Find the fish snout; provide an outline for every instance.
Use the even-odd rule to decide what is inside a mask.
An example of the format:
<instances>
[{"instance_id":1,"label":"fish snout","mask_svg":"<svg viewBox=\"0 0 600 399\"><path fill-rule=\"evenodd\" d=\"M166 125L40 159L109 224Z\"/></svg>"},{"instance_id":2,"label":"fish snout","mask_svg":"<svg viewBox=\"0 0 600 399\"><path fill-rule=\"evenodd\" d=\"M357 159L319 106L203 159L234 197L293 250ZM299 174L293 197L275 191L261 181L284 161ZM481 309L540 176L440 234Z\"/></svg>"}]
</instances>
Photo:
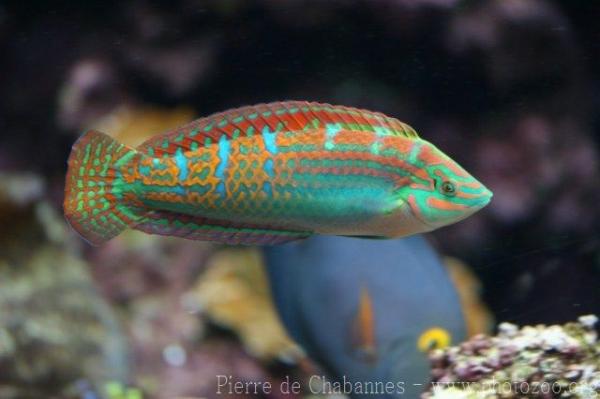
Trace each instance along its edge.
<instances>
[{"instance_id":1,"label":"fish snout","mask_svg":"<svg viewBox=\"0 0 600 399\"><path fill-rule=\"evenodd\" d=\"M467 184L460 186L456 197L456 201L464 206L465 210L469 209L476 211L484 207L489 204L493 196L493 192L479 182L476 184Z\"/></svg>"},{"instance_id":2,"label":"fish snout","mask_svg":"<svg viewBox=\"0 0 600 399\"><path fill-rule=\"evenodd\" d=\"M493 197L493 192L486 187L482 185L482 188L481 193L477 198L478 202L477 207L480 209L488 205Z\"/></svg>"}]
</instances>

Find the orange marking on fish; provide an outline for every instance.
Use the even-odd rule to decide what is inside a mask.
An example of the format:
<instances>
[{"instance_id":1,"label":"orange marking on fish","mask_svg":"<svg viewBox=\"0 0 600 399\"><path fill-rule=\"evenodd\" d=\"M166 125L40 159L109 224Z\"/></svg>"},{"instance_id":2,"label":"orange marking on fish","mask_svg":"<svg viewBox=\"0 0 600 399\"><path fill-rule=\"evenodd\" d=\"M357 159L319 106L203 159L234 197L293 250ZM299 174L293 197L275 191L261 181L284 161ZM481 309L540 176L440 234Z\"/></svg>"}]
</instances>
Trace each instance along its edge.
<instances>
[{"instance_id":1,"label":"orange marking on fish","mask_svg":"<svg viewBox=\"0 0 600 399\"><path fill-rule=\"evenodd\" d=\"M379 139L380 144L385 148L389 147L394 149L399 152L406 154L409 154L411 150L414 143L414 140L396 136L387 136L379 137L375 137Z\"/></svg>"},{"instance_id":2,"label":"orange marking on fish","mask_svg":"<svg viewBox=\"0 0 600 399\"><path fill-rule=\"evenodd\" d=\"M412 194L408 196L407 201L409 203L410 207L411 210L416 217L420 220L422 220L423 216L421 210L416 201L416 197Z\"/></svg>"},{"instance_id":3,"label":"orange marking on fish","mask_svg":"<svg viewBox=\"0 0 600 399\"><path fill-rule=\"evenodd\" d=\"M368 132L364 132L351 130L340 130L335 136L333 142L336 144L349 144L370 145L373 140L373 135ZM325 138L325 136L322 137Z\"/></svg>"},{"instance_id":4,"label":"orange marking on fish","mask_svg":"<svg viewBox=\"0 0 600 399\"><path fill-rule=\"evenodd\" d=\"M424 146L419 154L419 159L425 163L431 165L438 165L442 164L451 170L455 174L459 177L469 177L469 175L461 168L447 157L436 153L428 146Z\"/></svg>"},{"instance_id":5,"label":"orange marking on fish","mask_svg":"<svg viewBox=\"0 0 600 399\"><path fill-rule=\"evenodd\" d=\"M358 350L360 355L364 356L366 361L371 362L376 361L377 352L375 325L375 317L373 305L371 297L368 291L364 286L361 289L358 309L354 321L354 330L355 336L353 347Z\"/></svg>"},{"instance_id":6,"label":"orange marking on fish","mask_svg":"<svg viewBox=\"0 0 600 399\"><path fill-rule=\"evenodd\" d=\"M481 197L479 196L481 195L476 194L461 192L460 191L455 195L459 198L468 199L473 199Z\"/></svg>"},{"instance_id":7,"label":"orange marking on fish","mask_svg":"<svg viewBox=\"0 0 600 399\"><path fill-rule=\"evenodd\" d=\"M427 191L432 191L432 187L429 185L422 184L413 182L411 187L414 189L422 190ZM410 178L408 178L408 183L410 183Z\"/></svg>"},{"instance_id":8,"label":"orange marking on fish","mask_svg":"<svg viewBox=\"0 0 600 399\"><path fill-rule=\"evenodd\" d=\"M434 197L431 197L427 199L427 204L432 207L435 208L445 210L453 210L462 211L466 208L465 207L464 205L457 204L450 202L438 199Z\"/></svg>"}]
</instances>

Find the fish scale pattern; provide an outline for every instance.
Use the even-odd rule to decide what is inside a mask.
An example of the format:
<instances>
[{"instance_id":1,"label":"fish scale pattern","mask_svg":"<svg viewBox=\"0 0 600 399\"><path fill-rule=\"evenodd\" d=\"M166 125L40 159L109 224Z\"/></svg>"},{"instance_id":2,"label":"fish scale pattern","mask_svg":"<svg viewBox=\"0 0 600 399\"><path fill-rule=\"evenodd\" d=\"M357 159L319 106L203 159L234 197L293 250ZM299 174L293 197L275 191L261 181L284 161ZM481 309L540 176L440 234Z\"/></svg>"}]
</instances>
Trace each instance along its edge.
<instances>
[{"instance_id":1,"label":"fish scale pattern","mask_svg":"<svg viewBox=\"0 0 600 399\"><path fill-rule=\"evenodd\" d=\"M356 218L374 216L366 213L378 211L363 206L363 197L384 198L398 183L398 168L404 167L399 149L411 147L407 138L387 134L382 136L372 131L351 131L330 124L320 128L288 134L282 131L272 133L265 126L261 135L220 138L217 143L184 152L181 148L175 149L188 171L186 180L179 179L182 167L177 167L176 156L150 158L142 162L147 165L148 176L141 176L141 181L150 182L141 189L148 206L172 211L224 219L234 216L245 220L259 218L273 225L285 226L290 216L295 222L303 218L338 218L348 216L347 212L353 212ZM381 155L374 157L372 150L373 142L380 145ZM175 187L181 191L161 189L160 184ZM272 143L264 137L273 134ZM336 127L335 135L327 130Z\"/></svg>"}]
</instances>

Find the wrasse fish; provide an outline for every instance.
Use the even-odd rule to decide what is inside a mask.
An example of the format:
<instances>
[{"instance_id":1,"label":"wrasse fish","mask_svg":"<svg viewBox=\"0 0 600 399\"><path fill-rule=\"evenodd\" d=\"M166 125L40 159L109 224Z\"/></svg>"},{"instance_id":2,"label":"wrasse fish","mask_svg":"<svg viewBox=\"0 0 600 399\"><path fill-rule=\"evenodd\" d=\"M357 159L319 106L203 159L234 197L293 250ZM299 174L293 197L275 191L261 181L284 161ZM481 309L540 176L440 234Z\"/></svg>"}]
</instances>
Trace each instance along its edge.
<instances>
[{"instance_id":1,"label":"wrasse fish","mask_svg":"<svg viewBox=\"0 0 600 399\"><path fill-rule=\"evenodd\" d=\"M196 120L182 127L150 139L134 150L97 131L88 131L74 144L68 163L64 206L65 214L72 227L91 243L100 244L114 237L128 227L150 233L235 244L275 244L319 234L385 237L405 236L430 230L456 222L474 213L490 201L492 193L455 162L430 143L420 138L410 126L380 113L341 106L306 102L290 101L243 107Z\"/></svg>"}]
</instances>

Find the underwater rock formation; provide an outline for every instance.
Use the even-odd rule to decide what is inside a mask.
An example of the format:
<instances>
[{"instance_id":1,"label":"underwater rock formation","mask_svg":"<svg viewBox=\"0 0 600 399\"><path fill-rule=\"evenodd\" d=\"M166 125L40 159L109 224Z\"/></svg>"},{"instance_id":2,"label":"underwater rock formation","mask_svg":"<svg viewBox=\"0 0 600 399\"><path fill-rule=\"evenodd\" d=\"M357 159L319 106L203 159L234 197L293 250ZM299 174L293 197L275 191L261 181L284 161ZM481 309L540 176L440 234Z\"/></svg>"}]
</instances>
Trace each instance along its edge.
<instances>
[{"instance_id":1,"label":"underwater rock formation","mask_svg":"<svg viewBox=\"0 0 600 399\"><path fill-rule=\"evenodd\" d=\"M107 381L125 381L128 377L128 355L123 336L113 310L97 292L88 270L89 265L78 257L68 246L66 227L57 213L43 198L45 194L43 181L37 175L18 173L4 174L0 180L0 220L3 226L11 226L0 233L0 370L0 397L4 399L23 398L62 397L77 390L77 383L82 381L99 388Z\"/></svg>"},{"instance_id":2,"label":"underwater rock formation","mask_svg":"<svg viewBox=\"0 0 600 399\"><path fill-rule=\"evenodd\" d=\"M509 323L500 323L498 335L491 337L479 335L458 346L433 351L430 355L432 366L432 380L429 391L422 395L422 399L450 399L454 398L473 399L502 398L578 398L585 399L595 397L600 394L600 344L595 326L598 320L597 316L590 315L580 317L577 322L563 325L543 325L519 327Z\"/></svg>"},{"instance_id":3,"label":"underwater rock formation","mask_svg":"<svg viewBox=\"0 0 600 399\"><path fill-rule=\"evenodd\" d=\"M105 381L126 381L128 370L128 356L123 337L113 311L97 293L93 286L84 262L50 245L38 249L31 257L15 262L0 258L0 278L3 283L0 293L0 398L13 398L43 397L73 389L77 381L86 380L100 387Z\"/></svg>"}]
</instances>

